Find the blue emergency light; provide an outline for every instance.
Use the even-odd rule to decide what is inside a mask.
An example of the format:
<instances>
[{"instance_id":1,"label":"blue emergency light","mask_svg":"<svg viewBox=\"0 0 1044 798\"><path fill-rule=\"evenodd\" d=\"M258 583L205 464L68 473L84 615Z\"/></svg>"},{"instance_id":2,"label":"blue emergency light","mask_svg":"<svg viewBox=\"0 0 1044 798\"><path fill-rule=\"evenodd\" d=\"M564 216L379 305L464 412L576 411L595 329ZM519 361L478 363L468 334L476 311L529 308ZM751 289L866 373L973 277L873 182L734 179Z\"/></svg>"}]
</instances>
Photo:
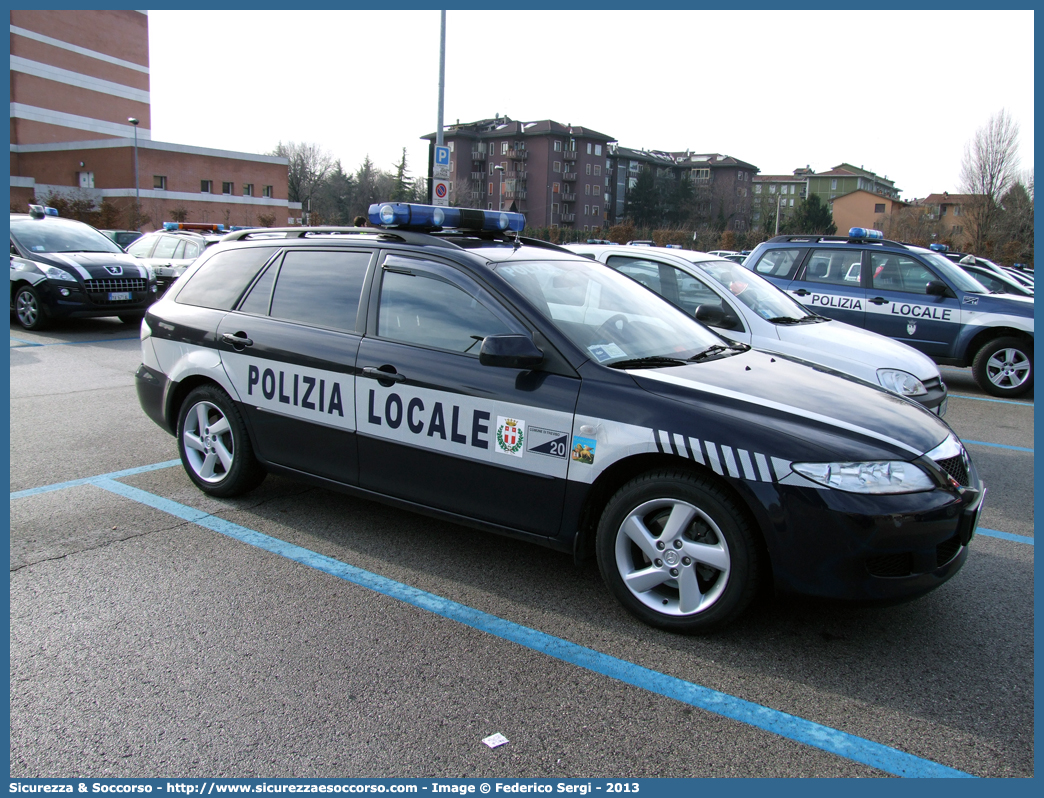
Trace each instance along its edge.
<instances>
[{"instance_id":1,"label":"blue emergency light","mask_svg":"<svg viewBox=\"0 0 1044 798\"><path fill-rule=\"evenodd\" d=\"M434 206L409 203L380 203L369 206L368 215L370 223L384 227L393 227L434 230L444 228L467 230L500 231L521 232L525 226L525 216L519 213Z\"/></svg>"},{"instance_id":2,"label":"blue emergency light","mask_svg":"<svg viewBox=\"0 0 1044 798\"><path fill-rule=\"evenodd\" d=\"M884 237L883 232L878 230L859 227L854 227L849 229L849 237L852 238L875 239L883 239Z\"/></svg>"},{"instance_id":3,"label":"blue emergency light","mask_svg":"<svg viewBox=\"0 0 1044 798\"><path fill-rule=\"evenodd\" d=\"M932 243L929 245L929 249L936 252L944 253L949 251L949 246L944 244L936 243Z\"/></svg>"},{"instance_id":4,"label":"blue emergency light","mask_svg":"<svg viewBox=\"0 0 1044 798\"><path fill-rule=\"evenodd\" d=\"M225 232L224 224L198 223L163 222L163 229L166 231L183 230L189 230L213 232Z\"/></svg>"},{"instance_id":5,"label":"blue emergency light","mask_svg":"<svg viewBox=\"0 0 1044 798\"><path fill-rule=\"evenodd\" d=\"M46 207L34 204L29 205L30 216L37 219L49 216L58 217L59 215L57 209L49 206Z\"/></svg>"}]
</instances>

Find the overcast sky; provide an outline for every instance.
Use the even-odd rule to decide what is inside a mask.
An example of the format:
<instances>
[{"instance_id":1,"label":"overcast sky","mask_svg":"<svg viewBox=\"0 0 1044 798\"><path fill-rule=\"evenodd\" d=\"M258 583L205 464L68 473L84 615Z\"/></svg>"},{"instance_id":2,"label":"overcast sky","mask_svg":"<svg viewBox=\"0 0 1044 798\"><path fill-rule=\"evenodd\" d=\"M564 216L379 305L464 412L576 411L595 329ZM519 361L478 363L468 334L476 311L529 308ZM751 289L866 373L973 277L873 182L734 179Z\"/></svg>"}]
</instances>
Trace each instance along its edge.
<instances>
[{"instance_id":1,"label":"overcast sky","mask_svg":"<svg viewBox=\"0 0 1044 798\"><path fill-rule=\"evenodd\" d=\"M893 179L906 200L957 189L965 143L1002 108L1020 125L1021 169L1033 168L1034 110L1033 11L734 12L508 11L461 10L448 12L444 122L472 121L500 114L526 122L545 118L595 129L632 148L724 153L756 165L762 174L787 174L806 164L820 172L847 161ZM153 140L265 154L283 140L319 144L353 173L367 154L377 166L391 172L405 146L412 175L426 174L427 146L419 137L436 129L438 105L439 11L208 12L195 10L149 12Z\"/></svg>"}]
</instances>

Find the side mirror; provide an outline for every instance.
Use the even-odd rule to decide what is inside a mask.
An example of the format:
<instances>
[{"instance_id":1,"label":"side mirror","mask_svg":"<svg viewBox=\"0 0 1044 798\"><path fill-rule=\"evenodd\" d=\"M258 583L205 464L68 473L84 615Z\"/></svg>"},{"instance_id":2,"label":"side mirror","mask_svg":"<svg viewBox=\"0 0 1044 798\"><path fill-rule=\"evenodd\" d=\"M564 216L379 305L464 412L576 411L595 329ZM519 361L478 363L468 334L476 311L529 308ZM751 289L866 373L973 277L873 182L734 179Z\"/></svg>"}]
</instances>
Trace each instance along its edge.
<instances>
[{"instance_id":1,"label":"side mirror","mask_svg":"<svg viewBox=\"0 0 1044 798\"><path fill-rule=\"evenodd\" d=\"M11 242L10 249L10 254L17 257L18 253L14 244L12 243Z\"/></svg>"},{"instance_id":2,"label":"side mirror","mask_svg":"<svg viewBox=\"0 0 1044 798\"><path fill-rule=\"evenodd\" d=\"M927 283L926 290L926 295L945 297L949 295L949 289L944 282L937 280L932 280Z\"/></svg>"},{"instance_id":3,"label":"side mirror","mask_svg":"<svg viewBox=\"0 0 1044 798\"><path fill-rule=\"evenodd\" d=\"M487 336L483 339L479 355L480 364L488 366L525 369L532 368L543 362L544 357L542 351L538 349L530 336L519 334L502 334Z\"/></svg>"},{"instance_id":4,"label":"side mirror","mask_svg":"<svg viewBox=\"0 0 1044 798\"><path fill-rule=\"evenodd\" d=\"M723 308L717 305L708 305L700 304L695 311L695 318L699 321L709 326L718 327L722 326L726 319L726 315Z\"/></svg>"}]
</instances>

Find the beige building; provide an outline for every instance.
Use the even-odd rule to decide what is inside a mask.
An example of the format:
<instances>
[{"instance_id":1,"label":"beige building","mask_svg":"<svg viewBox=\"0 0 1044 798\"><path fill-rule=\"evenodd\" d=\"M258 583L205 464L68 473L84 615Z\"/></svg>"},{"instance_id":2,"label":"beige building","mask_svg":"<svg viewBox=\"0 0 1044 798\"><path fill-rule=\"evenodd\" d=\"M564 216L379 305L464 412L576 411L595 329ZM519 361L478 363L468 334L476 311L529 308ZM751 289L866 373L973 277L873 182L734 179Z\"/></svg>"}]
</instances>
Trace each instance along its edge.
<instances>
[{"instance_id":1,"label":"beige building","mask_svg":"<svg viewBox=\"0 0 1044 798\"><path fill-rule=\"evenodd\" d=\"M898 199L861 189L857 189L828 201L829 205L838 234L845 235L851 227L861 227L885 231L889 226L891 218L901 209L906 208L909 204Z\"/></svg>"},{"instance_id":2,"label":"beige building","mask_svg":"<svg viewBox=\"0 0 1044 798\"><path fill-rule=\"evenodd\" d=\"M189 221L243 225L296 223L301 218L300 204L287 202L287 160L283 158L152 141L147 12L128 10L11 10L10 15L10 172L12 209L24 210L27 203L55 194L114 205L129 224L135 219L134 204L139 196L141 211L149 220L141 229L154 229L177 216ZM138 162L138 181L135 185L135 154Z\"/></svg>"}]
</instances>

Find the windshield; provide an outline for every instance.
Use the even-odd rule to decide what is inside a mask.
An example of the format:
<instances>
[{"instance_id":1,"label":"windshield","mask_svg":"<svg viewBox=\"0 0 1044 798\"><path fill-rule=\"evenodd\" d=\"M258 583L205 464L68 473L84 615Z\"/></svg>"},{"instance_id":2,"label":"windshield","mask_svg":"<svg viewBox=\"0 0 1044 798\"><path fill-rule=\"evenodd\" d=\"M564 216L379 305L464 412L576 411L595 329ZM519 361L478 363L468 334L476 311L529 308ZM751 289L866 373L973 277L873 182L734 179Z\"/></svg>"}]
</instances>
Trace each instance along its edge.
<instances>
[{"instance_id":1,"label":"windshield","mask_svg":"<svg viewBox=\"0 0 1044 798\"><path fill-rule=\"evenodd\" d=\"M991 292L962 268L948 259L933 251L927 250L918 250L918 254L929 262L958 288L966 293L987 294Z\"/></svg>"},{"instance_id":2,"label":"windshield","mask_svg":"<svg viewBox=\"0 0 1044 798\"><path fill-rule=\"evenodd\" d=\"M495 271L534 304L569 340L599 363L610 365L646 358L684 361L709 349L727 342L657 295L608 267L591 261L562 260L501 263Z\"/></svg>"},{"instance_id":3,"label":"windshield","mask_svg":"<svg viewBox=\"0 0 1044 798\"><path fill-rule=\"evenodd\" d=\"M764 319L786 318L801 319L809 315L809 311L791 298L784 292L756 273L729 261L696 261L695 266L706 273L728 289L742 302Z\"/></svg>"},{"instance_id":4,"label":"windshield","mask_svg":"<svg viewBox=\"0 0 1044 798\"><path fill-rule=\"evenodd\" d=\"M24 219L11 221L11 237L27 251L39 253L89 252L98 252L121 253L122 249L107 237L89 225L69 220L38 219Z\"/></svg>"}]
</instances>

